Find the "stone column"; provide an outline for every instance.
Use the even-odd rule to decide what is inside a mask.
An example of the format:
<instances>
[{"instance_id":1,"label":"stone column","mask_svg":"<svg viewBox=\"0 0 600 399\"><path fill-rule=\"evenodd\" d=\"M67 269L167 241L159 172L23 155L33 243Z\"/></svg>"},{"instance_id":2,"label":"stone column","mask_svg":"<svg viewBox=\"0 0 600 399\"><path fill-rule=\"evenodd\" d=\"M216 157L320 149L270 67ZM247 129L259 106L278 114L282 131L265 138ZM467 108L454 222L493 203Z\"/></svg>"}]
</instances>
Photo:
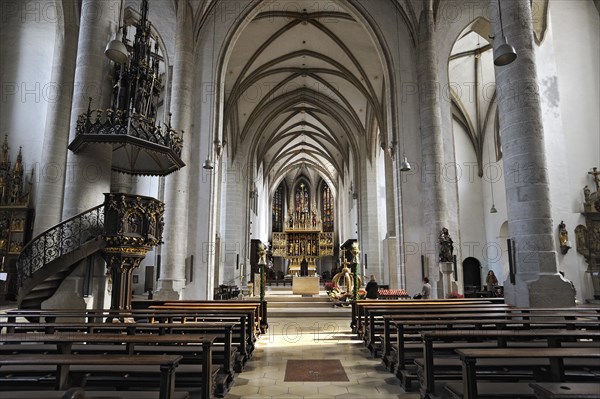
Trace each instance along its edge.
<instances>
[{"instance_id":1,"label":"stone column","mask_svg":"<svg viewBox=\"0 0 600 399\"><path fill-rule=\"evenodd\" d=\"M418 71L421 136L423 195L423 206L426 241L424 247L424 254L428 259L429 269L424 272L429 278L432 288L432 297L436 299L438 291L437 282L439 277L438 266L438 246L437 237L443 226L448 228L447 217L447 206L444 182L441 175L440 168L444 164L440 101L441 88L438 79L438 74L436 50L433 36L435 24L431 1L426 2L426 7L421 13L419 24L419 35L417 67Z\"/></svg>"},{"instance_id":2,"label":"stone column","mask_svg":"<svg viewBox=\"0 0 600 399\"><path fill-rule=\"evenodd\" d=\"M379 281L383 281L384 275L384 268L382 262L380 231L379 221L381 216L379 202L379 195L377 161L368 159L368 155L366 153L359 161L361 170L360 175L360 184L358 188L360 199L358 203L359 207L360 233L359 240L361 253L361 259L359 272L360 276L374 274ZM365 255L367 255L367 265L364 264Z\"/></svg>"},{"instance_id":3,"label":"stone column","mask_svg":"<svg viewBox=\"0 0 600 399\"><path fill-rule=\"evenodd\" d=\"M518 57L512 64L495 68L503 157L508 216L509 236L516 241L516 284L512 285L508 279L504 284L506 302L518 306L548 307L559 306L574 306L575 293L571 284L559 275L553 234L555 229L551 216L549 181L544 148L544 136L541 105L535 58L535 45L533 35L530 4L529 0L502 2L503 29L509 43L515 47ZM492 31L496 38L501 38L500 18L492 18ZM490 9L497 9L498 3L494 0L490 0ZM500 40L495 40L494 47L499 45Z\"/></svg>"},{"instance_id":4,"label":"stone column","mask_svg":"<svg viewBox=\"0 0 600 399\"><path fill-rule=\"evenodd\" d=\"M113 171L111 181L111 192L115 192L132 194L136 192L137 185L136 185L138 177L133 175L121 173L122 172Z\"/></svg>"},{"instance_id":5,"label":"stone column","mask_svg":"<svg viewBox=\"0 0 600 399\"><path fill-rule=\"evenodd\" d=\"M398 218L402 218L396 214L401 213L399 208L396 207L396 201L394 195L395 186L394 181L394 163L390 156L384 156L385 178L386 210L387 232L383 244L383 250L382 259L385 263L383 268L387 271L388 277L387 281L391 289L396 289L401 287L401 275L400 262L398 261L397 250L396 222Z\"/></svg>"},{"instance_id":6,"label":"stone column","mask_svg":"<svg viewBox=\"0 0 600 399\"><path fill-rule=\"evenodd\" d=\"M92 97L92 108L106 109L110 103L112 89L110 81L112 63L104 54L105 46L114 36L119 24L118 20L121 1L107 1L83 0L82 4L73 97L71 115L69 143L75 138L77 117L88 110L89 98ZM67 152L66 178L64 195L63 220L102 203L104 196L110 189L112 153L111 144L94 144L83 149L76 154L71 151Z\"/></svg>"},{"instance_id":7,"label":"stone column","mask_svg":"<svg viewBox=\"0 0 600 399\"><path fill-rule=\"evenodd\" d=\"M59 18L56 30L56 35L51 77L53 91L47 106L47 114L42 151L42 160L36 171L39 177L39 183L36 188L36 204L41 205L37 207L33 233L33 237L61 222L64 190L64 175L66 168L66 159L73 94L73 81L75 72L77 51L78 25L75 19L76 12L74 1L55 1Z\"/></svg>"},{"instance_id":8,"label":"stone column","mask_svg":"<svg viewBox=\"0 0 600 399\"><path fill-rule=\"evenodd\" d=\"M439 262L440 270L442 276L443 296L444 298L448 297L448 294L453 291L453 271L454 271L452 262Z\"/></svg>"},{"instance_id":9,"label":"stone column","mask_svg":"<svg viewBox=\"0 0 600 399\"><path fill-rule=\"evenodd\" d=\"M181 156L183 161L187 166L166 177L165 188L165 215L164 242L162 252L162 260L157 290L154 294L154 299L179 299L181 291L185 283L185 261L187 250L188 201L189 195L187 190L189 182L191 135L191 130L193 111L194 54L192 20L192 16L186 0L179 0L177 7L177 24L171 104L172 116L172 126L179 131L184 131L184 144Z\"/></svg>"}]
</instances>

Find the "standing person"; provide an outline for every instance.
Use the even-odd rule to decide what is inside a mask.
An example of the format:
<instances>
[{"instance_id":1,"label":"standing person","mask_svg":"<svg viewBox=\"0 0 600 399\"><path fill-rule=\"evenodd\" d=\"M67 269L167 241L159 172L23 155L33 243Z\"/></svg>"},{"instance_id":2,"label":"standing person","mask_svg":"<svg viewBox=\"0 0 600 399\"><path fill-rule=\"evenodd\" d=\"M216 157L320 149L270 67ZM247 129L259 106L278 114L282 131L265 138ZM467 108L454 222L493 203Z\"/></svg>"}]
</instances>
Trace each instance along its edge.
<instances>
[{"instance_id":1,"label":"standing person","mask_svg":"<svg viewBox=\"0 0 600 399\"><path fill-rule=\"evenodd\" d=\"M422 299L430 299L431 292L431 288L432 288L427 277L424 277L423 280L423 285L422 290L420 294Z\"/></svg>"},{"instance_id":2,"label":"standing person","mask_svg":"<svg viewBox=\"0 0 600 399\"><path fill-rule=\"evenodd\" d=\"M370 275L370 280L367 284L365 288L366 292L366 298L369 299L378 299L378 284L375 279L374 275Z\"/></svg>"},{"instance_id":3,"label":"standing person","mask_svg":"<svg viewBox=\"0 0 600 399\"><path fill-rule=\"evenodd\" d=\"M486 287L487 291L494 292L495 292L495 288L498 284L498 282L497 278L492 270L491 269L486 277Z\"/></svg>"}]
</instances>

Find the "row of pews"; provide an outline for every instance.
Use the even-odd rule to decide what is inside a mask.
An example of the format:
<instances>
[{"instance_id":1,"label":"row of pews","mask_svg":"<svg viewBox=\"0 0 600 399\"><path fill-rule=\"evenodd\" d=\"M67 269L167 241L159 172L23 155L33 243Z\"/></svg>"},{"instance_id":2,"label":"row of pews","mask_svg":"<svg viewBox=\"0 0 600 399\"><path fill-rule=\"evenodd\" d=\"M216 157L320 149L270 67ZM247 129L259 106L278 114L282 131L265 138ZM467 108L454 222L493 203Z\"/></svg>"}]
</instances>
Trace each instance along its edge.
<instances>
[{"instance_id":1,"label":"row of pews","mask_svg":"<svg viewBox=\"0 0 600 399\"><path fill-rule=\"evenodd\" d=\"M12 310L0 315L0 395L3 399L44 398L76 399L85 395L86 399L100 398L155 399L189 399L189 390L200 390L202 398L225 397L237 374L242 372L247 361L252 358L256 340L269 327L262 315L266 313L266 302L244 300L240 301L143 301L124 313L108 310Z\"/></svg>"},{"instance_id":2,"label":"row of pews","mask_svg":"<svg viewBox=\"0 0 600 399\"><path fill-rule=\"evenodd\" d=\"M401 384L406 391L419 390L422 398L527 398L550 399L589 398L600 399L600 307L558 308L515 308L500 302L500 298L472 299L376 301L358 301L353 305L352 330L361 338L373 357L380 357L384 365L399 378Z\"/></svg>"}]
</instances>

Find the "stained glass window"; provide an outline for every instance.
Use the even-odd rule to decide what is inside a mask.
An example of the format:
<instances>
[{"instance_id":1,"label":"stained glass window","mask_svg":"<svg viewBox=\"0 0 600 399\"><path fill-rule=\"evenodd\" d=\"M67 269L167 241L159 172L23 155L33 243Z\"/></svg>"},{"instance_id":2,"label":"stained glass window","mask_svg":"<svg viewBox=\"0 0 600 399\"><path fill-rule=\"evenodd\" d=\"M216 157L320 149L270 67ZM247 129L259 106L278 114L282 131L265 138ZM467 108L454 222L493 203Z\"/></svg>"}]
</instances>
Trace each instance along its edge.
<instances>
[{"instance_id":1,"label":"stained glass window","mask_svg":"<svg viewBox=\"0 0 600 399\"><path fill-rule=\"evenodd\" d=\"M281 183L276 190L273 197L272 208L272 232L283 232L283 224L284 194L284 190L283 183Z\"/></svg>"},{"instance_id":2,"label":"stained glass window","mask_svg":"<svg viewBox=\"0 0 600 399\"><path fill-rule=\"evenodd\" d=\"M331 190L326 183L325 185L324 183L322 193L322 214L323 232L334 232L334 202Z\"/></svg>"},{"instance_id":3,"label":"stained glass window","mask_svg":"<svg viewBox=\"0 0 600 399\"><path fill-rule=\"evenodd\" d=\"M295 195L295 211L299 213L308 213L310 210L310 195L309 188L303 181L296 186Z\"/></svg>"}]
</instances>

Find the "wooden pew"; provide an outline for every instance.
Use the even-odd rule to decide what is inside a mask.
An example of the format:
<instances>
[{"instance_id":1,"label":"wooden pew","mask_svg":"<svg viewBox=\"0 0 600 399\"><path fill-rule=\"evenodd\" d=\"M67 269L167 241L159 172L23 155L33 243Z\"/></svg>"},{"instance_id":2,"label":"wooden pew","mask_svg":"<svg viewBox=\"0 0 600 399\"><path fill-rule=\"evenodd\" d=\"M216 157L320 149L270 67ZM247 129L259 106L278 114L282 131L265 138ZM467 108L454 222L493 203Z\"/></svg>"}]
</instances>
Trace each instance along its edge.
<instances>
[{"instance_id":1,"label":"wooden pew","mask_svg":"<svg viewBox=\"0 0 600 399\"><path fill-rule=\"evenodd\" d=\"M219 310L203 309L199 310L189 309L178 310L172 309L144 310L136 310L121 312L111 310L62 309L58 310L12 310L5 313L8 322L15 322L19 317L34 321L56 322L58 320L64 320L96 322L109 321L125 321L130 322L134 321L167 323L176 322L184 323L190 321L215 321L224 322L229 321L233 318L240 318L241 334L247 338L240 349L246 360L251 358L256 338L256 331L253 327L254 311L249 309L243 310L235 310L227 309Z\"/></svg>"},{"instance_id":2,"label":"wooden pew","mask_svg":"<svg viewBox=\"0 0 600 399\"><path fill-rule=\"evenodd\" d=\"M503 312L508 312L508 308L504 306L488 305L470 306L448 305L437 306L435 305L428 305L424 306L416 306L396 308L369 308L365 309L365 318L363 339L367 347L371 352L373 356L377 356L380 346L377 337L386 334L385 316L390 317L394 316L401 317L412 315L423 317L433 314L464 313L479 314L490 312L498 313ZM390 333L389 326L387 332Z\"/></svg>"},{"instance_id":3,"label":"wooden pew","mask_svg":"<svg viewBox=\"0 0 600 399\"><path fill-rule=\"evenodd\" d=\"M262 302L258 300L244 300L240 301L230 300L179 300L177 301L149 301L143 304L148 309L156 309L163 306L176 308L181 307L205 307L215 309L238 309L251 307L255 309L255 324L260 329L260 333L265 333L268 328L267 315L267 301ZM136 306L143 306L139 302Z\"/></svg>"},{"instance_id":4,"label":"wooden pew","mask_svg":"<svg viewBox=\"0 0 600 399\"><path fill-rule=\"evenodd\" d=\"M240 333L233 337L233 328L238 322L201 322L179 323L56 323L0 322L0 332L4 329L6 333L39 332L50 334L57 332L85 332L89 334L105 333L134 335L139 334L156 334L160 335L173 334L212 334L217 336L213 350L213 363L222 365L222 372L228 374L229 379L233 379L234 371L242 372L243 366L243 360L244 354L238 352L244 341L244 336ZM4 345L4 352L8 349L17 350L18 346L8 348Z\"/></svg>"},{"instance_id":5,"label":"wooden pew","mask_svg":"<svg viewBox=\"0 0 600 399\"><path fill-rule=\"evenodd\" d=\"M269 302L251 299L247 299L243 300L189 300L167 301L148 300L146 301L134 301L131 306L135 309L150 308L157 305L168 305L172 306L183 305L208 305L217 308L229 308L253 306L257 307L256 321L260 328L261 333L265 333L268 328L268 303Z\"/></svg>"},{"instance_id":6,"label":"wooden pew","mask_svg":"<svg viewBox=\"0 0 600 399\"><path fill-rule=\"evenodd\" d=\"M467 346L469 342L486 340L496 347L507 347L509 343L526 347L543 344L547 347L558 347L574 340L595 340L591 342L585 342L592 348L597 345L597 341L600 340L600 330L585 330L541 329L511 330L471 330L452 329L440 331L422 331L421 335L423 343L423 358L415 360L416 365L424 370L418 372L422 396L433 396L436 390L435 381L435 369L434 365L435 353L441 348L447 354L448 345L440 345L440 341L445 342L451 342L454 348ZM456 377L460 378L459 371ZM574 321L566 321L570 324Z\"/></svg>"},{"instance_id":7,"label":"wooden pew","mask_svg":"<svg viewBox=\"0 0 600 399\"><path fill-rule=\"evenodd\" d=\"M82 388L73 388L66 391L32 390L6 391L2 392L2 399L9 399L77 399L85 397L85 399L159 399L159 391L86 391ZM173 395L172 399L189 399L189 393L186 391L175 391Z\"/></svg>"},{"instance_id":8,"label":"wooden pew","mask_svg":"<svg viewBox=\"0 0 600 399\"><path fill-rule=\"evenodd\" d=\"M478 398L478 389L487 390L484 383L477 383L477 360L492 359L496 362L509 365L511 361L522 359L549 359L551 377L554 382L564 381L564 359L592 359L597 360L600 367L600 348L497 348L487 349L456 349L457 353L461 359L463 371L463 384L448 384L446 390L455 398L469 399ZM504 384L502 388L497 385L494 387L496 396L512 395L513 398L520 394L514 392L516 384ZM502 362L503 358L510 362Z\"/></svg>"},{"instance_id":9,"label":"wooden pew","mask_svg":"<svg viewBox=\"0 0 600 399\"><path fill-rule=\"evenodd\" d=\"M250 358L254 347L254 343L260 334L260 330L256 315L258 311L256 307L240 307L235 309L225 308L220 308L216 309L204 306L187 306L183 307L166 305L158 305L150 309L137 311L132 311L132 317L136 320L141 321L167 323L174 323L176 322L185 323L193 321L227 321L233 318L243 318L240 322L246 338L246 354Z\"/></svg>"},{"instance_id":10,"label":"wooden pew","mask_svg":"<svg viewBox=\"0 0 600 399\"><path fill-rule=\"evenodd\" d=\"M453 330L471 331L471 334L461 334L458 340L462 341L467 340L480 342L477 346L506 346L502 339L494 336L499 341L491 345L487 344L482 345L480 341L485 341L487 336L482 333L501 331L516 332L523 330L535 330L552 328L572 331L575 335L578 331L572 327L585 328L597 328L591 334L598 334L598 324L593 320L565 320L561 321L553 320L525 320L489 319L485 320L477 319L465 319L461 320L418 321L404 322L397 324L398 331L395 355L396 355L395 374L401 381L405 389L410 389L411 383L421 373L407 366L409 356L407 355L405 334L410 333L421 333L438 332L449 333L448 337L452 337ZM475 343L467 344L458 341L453 347L462 347L475 346ZM416 356L411 359L417 363ZM433 358L426 357L427 362Z\"/></svg>"},{"instance_id":11,"label":"wooden pew","mask_svg":"<svg viewBox=\"0 0 600 399\"><path fill-rule=\"evenodd\" d=\"M0 328L5 327L9 333L20 332L43 332L47 334L71 332L85 332L89 334L124 334L131 335L152 334L156 335L179 334L210 334L217 337L212 348L212 362L218 366L219 371L215 381L215 394L224 396L229 390L235 377L235 371L242 372L245 360L245 355L237 352L244 342L244 336L240 334L236 338L235 348L232 341L232 329L237 323L232 322L226 323L197 322L181 323L24 323L14 323L0 322ZM191 348L184 346L170 346L167 351L172 354L181 353L184 357L182 363L197 363L202 357L202 348ZM14 344L12 345L4 345L2 349L5 353L13 353L52 352L46 345L26 345ZM119 352L122 348L116 348L108 349L102 346L84 346L77 348L78 352L85 353ZM137 354L163 353L166 349L162 346L139 346L135 349Z\"/></svg>"},{"instance_id":12,"label":"wooden pew","mask_svg":"<svg viewBox=\"0 0 600 399\"><path fill-rule=\"evenodd\" d=\"M532 389L537 399L600 399L600 387L598 383L571 383L559 382L561 383L536 382L528 384Z\"/></svg>"},{"instance_id":13,"label":"wooden pew","mask_svg":"<svg viewBox=\"0 0 600 399\"><path fill-rule=\"evenodd\" d=\"M406 300L379 300L375 301L371 300L358 300L352 303L352 316L351 327L354 333L358 333L361 327L362 309L363 307L372 306L394 305L407 306L437 304L441 305L446 304L454 304L461 303L465 305L478 303L481 304L495 304L499 305L504 304L504 298L488 298L484 299L480 298L460 298L458 299L440 299L418 300L414 300L410 299Z\"/></svg>"},{"instance_id":14,"label":"wooden pew","mask_svg":"<svg viewBox=\"0 0 600 399\"><path fill-rule=\"evenodd\" d=\"M98 344L109 344L124 345L126 354L134 355L136 346L149 344L158 345L163 345L167 352L169 345L193 345L198 344L202 346L202 356L201 361L202 373L200 381L203 398L210 398L213 388L212 381L213 377L212 354L212 345L217 336L211 335L197 335L193 334L179 335L135 335L64 333L49 334L41 333L18 333L13 334L0 334L0 343L51 343L57 345L59 354L72 354L73 345L84 343L89 345Z\"/></svg>"},{"instance_id":15,"label":"wooden pew","mask_svg":"<svg viewBox=\"0 0 600 399\"><path fill-rule=\"evenodd\" d=\"M205 321L211 318L218 320L222 320L228 317L243 317L245 321L241 326L245 336L246 336L245 353L248 359L252 357L258 332L257 326L254 322L255 309L217 309L188 307L186 308L172 307L165 305L156 308L150 310L154 312L150 322L178 322L185 323L191 321Z\"/></svg>"},{"instance_id":16,"label":"wooden pew","mask_svg":"<svg viewBox=\"0 0 600 399\"><path fill-rule=\"evenodd\" d=\"M375 316L382 316L386 314L425 314L430 312L434 309L442 309L462 308L467 309L488 308L492 308L500 310L509 309L508 305L501 304L481 303L476 301L454 302L444 302L434 303L413 301L409 302L408 301L391 304L386 303L382 304L378 304L379 301L371 301L371 304L364 304L358 308L357 324L358 322L357 333L360 337L367 335L371 325L375 325Z\"/></svg>"},{"instance_id":17,"label":"wooden pew","mask_svg":"<svg viewBox=\"0 0 600 399\"><path fill-rule=\"evenodd\" d=\"M68 389L70 366L84 366L109 366L117 369L122 366L129 366L148 365L160 367L160 384L159 399L173 399L175 390L175 371L182 357L177 355L146 355L142 356L128 355L82 355L63 354L59 355L46 355L42 356L34 355L2 355L0 358L0 366L20 366L24 365L31 366L43 366L48 365L57 367L56 372L56 381L57 389L62 390Z\"/></svg>"},{"instance_id":18,"label":"wooden pew","mask_svg":"<svg viewBox=\"0 0 600 399\"><path fill-rule=\"evenodd\" d=\"M581 312L532 313L528 312L525 318L521 312L516 312L512 311L488 313L484 312L434 313L423 315L394 315L384 316L384 332L382 336L383 343L382 358L388 369L392 370L393 365L398 364L403 369L406 334L442 329L455 328L454 324L470 324L474 328L481 329L483 324L494 324L493 328L508 328L509 323L518 328L531 328L536 325L549 328L555 325L557 329L562 326L568 329L574 329L581 326L592 328L599 327L595 319L595 313ZM396 338L396 356L392 356L392 340ZM574 323L563 323L570 320ZM520 323L524 320L528 323ZM391 333L395 330L395 336Z\"/></svg>"}]
</instances>

